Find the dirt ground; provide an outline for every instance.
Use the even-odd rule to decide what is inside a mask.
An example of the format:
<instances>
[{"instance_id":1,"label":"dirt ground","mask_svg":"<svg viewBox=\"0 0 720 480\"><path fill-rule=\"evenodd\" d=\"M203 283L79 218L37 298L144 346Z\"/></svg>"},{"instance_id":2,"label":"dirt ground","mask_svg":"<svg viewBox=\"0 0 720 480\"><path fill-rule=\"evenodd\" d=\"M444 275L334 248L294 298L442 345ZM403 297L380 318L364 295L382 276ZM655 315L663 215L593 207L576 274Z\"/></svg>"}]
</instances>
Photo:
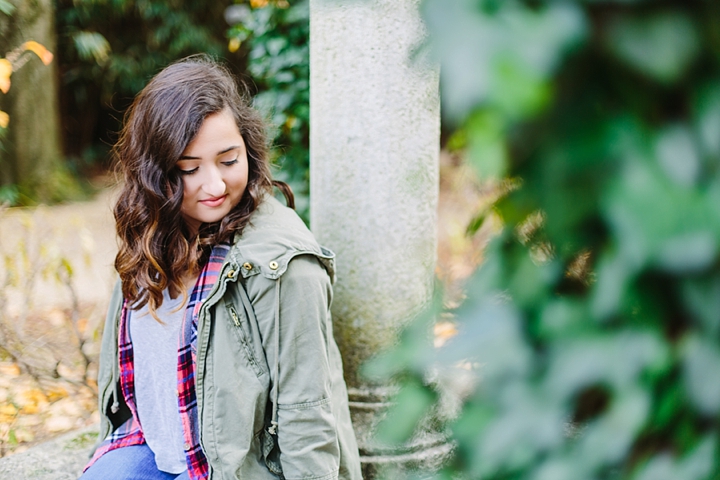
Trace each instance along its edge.
<instances>
[{"instance_id":1,"label":"dirt ground","mask_svg":"<svg viewBox=\"0 0 720 480\"><path fill-rule=\"evenodd\" d=\"M49 207L7 209L0 212L0 343L0 416L0 456L23 450L29 446L57 435L98 421L95 403L96 392L94 379L100 326L114 281L113 262L116 246L113 221L110 207L114 190L106 187L92 201Z\"/></svg>"},{"instance_id":2,"label":"dirt ground","mask_svg":"<svg viewBox=\"0 0 720 480\"><path fill-rule=\"evenodd\" d=\"M6 295L0 297L0 326L5 322L5 330L0 330L0 346L8 342L10 337L21 337L22 345L15 353L26 362L17 362L0 351L0 456L20 451L65 432L97 422L95 375L101 325L115 276L112 266L116 248L111 206L116 190L107 187L91 201L58 206L0 211L0 261L0 287ZM478 211L489 208L490 197L487 187L480 186L472 169L451 155L443 154L441 158L441 180L438 213L438 261L436 275L449 287L455 302L462 299L462 282L480 262L482 248L494 227L488 223L473 238L466 235L467 224ZM437 343L454 334L452 324L439 324L436 329ZM34 272L31 282L27 271Z\"/></svg>"}]
</instances>

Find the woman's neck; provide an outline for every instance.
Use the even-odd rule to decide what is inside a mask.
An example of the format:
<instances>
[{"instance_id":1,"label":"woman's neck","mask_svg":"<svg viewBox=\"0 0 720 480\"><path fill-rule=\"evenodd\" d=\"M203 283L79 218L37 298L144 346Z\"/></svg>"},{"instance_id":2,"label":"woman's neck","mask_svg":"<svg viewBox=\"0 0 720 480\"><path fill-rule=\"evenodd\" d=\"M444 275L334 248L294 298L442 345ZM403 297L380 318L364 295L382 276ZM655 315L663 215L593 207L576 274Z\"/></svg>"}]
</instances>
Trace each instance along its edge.
<instances>
[{"instance_id":1,"label":"woman's neck","mask_svg":"<svg viewBox=\"0 0 720 480\"><path fill-rule=\"evenodd\" d=\"M189 272L183 276L181 280L186 292L190 292L195 285L199 276L199 272Z\"/></svg>"}]
</instances>

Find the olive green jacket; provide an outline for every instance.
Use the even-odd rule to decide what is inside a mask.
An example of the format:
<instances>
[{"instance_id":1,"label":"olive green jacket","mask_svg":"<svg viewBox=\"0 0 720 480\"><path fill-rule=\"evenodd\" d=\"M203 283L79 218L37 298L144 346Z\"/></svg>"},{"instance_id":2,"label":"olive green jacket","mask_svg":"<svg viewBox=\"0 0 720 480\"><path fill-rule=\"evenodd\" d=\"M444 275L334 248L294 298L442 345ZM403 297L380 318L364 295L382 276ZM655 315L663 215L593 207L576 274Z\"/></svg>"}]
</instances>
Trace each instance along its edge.
<instances>
[{"instance_id":1,"label":"olive green jacket","mask_svg":"<svg viewBox=\"0 0 720 480\"><path fill-rule=\"evenodd\" d=\"M359 455L349 415L347 394L339 351L333 337L330 309L334 271L334 254L320 246L295 212L268 195L253 215L247 227L235 237L233 246L227 256L218 281L200 309L198 321L196 380L201 445L210 465L210 479L217 480L304 479L361 479ZM117 331L123 300L118 284L112 298L103 336L98 381L101 430L99 439L103 439L129 416L129 411L117 389L118 373Z\"/></svg>"}]
</instances>

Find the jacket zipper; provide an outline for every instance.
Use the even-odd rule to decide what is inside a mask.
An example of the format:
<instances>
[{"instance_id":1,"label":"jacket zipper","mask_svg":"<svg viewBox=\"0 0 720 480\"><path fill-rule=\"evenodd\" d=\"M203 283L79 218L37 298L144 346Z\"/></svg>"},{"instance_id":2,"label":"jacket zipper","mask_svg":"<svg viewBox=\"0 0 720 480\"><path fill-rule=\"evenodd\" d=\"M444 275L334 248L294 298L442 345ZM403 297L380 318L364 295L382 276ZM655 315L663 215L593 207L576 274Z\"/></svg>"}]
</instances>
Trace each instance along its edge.
<instances>
[{"instance_id":1,"label":"jacket zipper","mask_svg":"<svg viewBox=\"0 0 720 480\"><path fill-rule=\"evenodd\" d=\"M230 314L234 323L237 327L240 327L241 325L237 314L234 308L234 307L231 306L229 309L230 310Z\"/></svg>"},{"instance_id":2,"label":"jacket zipper","mask_svg":"<svg viewBox=\"0 0 720 480\"><path fill-rule=\"evenodd\" d=\"M196 394L198 406L198 419L202 419L204 407L202 400L202 393L198 385L198 380L204 384L204 373L205 351L206 344L199 344L204 337L205 319L205 313L212 298L216 296L220 299L226 290L227 278L225 272L229 263L225 263L221 269L218 280L204 301L198 313L198 325L197 340L198 342L196 372ZM214 472L211 463L208 458L208 480L211 480L214 476ZM202 436L202 428L199 436L201 448L207 453ZM202 375L199 374L202 367ZM216 299L213 304L217 303Z\"/></svg>"}]
</instances>

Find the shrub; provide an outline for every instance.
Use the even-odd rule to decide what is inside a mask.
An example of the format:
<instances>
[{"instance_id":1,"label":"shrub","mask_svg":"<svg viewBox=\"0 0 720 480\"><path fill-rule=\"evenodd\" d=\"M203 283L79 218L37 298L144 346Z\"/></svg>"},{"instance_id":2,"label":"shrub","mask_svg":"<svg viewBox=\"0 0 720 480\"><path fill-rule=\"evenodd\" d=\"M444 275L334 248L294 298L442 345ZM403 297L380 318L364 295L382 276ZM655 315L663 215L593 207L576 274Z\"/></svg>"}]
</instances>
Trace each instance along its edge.
<instances>
[{"instance_id":1,"label":"shrub","mask_svg":"<svg viewBox=\"0 0 720 480\"><path fill-rule=\"evenodd\" d=\"M403 390L425 400L419 414L400 406L390 415L403 419L394 425L412 425L430 410L433 397L449 393L427 379L449 377L436 372L458 372L458 364L475 368L477 382L460 382L461 409L446 425L457 450L451 460L434 478L522 479L710 479L720 471L718 448L720 396L720 262L720 61L720 39L714 30L720 19L720 8L715 2L579 2L466 0L450 3L428 0L422 4L433 48L441 60L444 120L460 127L452 141L485 178L496 177L502 195L491 212L479 212L471 231L488 215L499 216L505 227L488 248L484 264L466 285L467 301L453 312L459 334L440 349L433 349L424 331L442 309L440 303L406 332L400 347L375 361L370 371L403 380ZM407 439L412 427L394 435Z\"/></svg>"}]
</instances>

